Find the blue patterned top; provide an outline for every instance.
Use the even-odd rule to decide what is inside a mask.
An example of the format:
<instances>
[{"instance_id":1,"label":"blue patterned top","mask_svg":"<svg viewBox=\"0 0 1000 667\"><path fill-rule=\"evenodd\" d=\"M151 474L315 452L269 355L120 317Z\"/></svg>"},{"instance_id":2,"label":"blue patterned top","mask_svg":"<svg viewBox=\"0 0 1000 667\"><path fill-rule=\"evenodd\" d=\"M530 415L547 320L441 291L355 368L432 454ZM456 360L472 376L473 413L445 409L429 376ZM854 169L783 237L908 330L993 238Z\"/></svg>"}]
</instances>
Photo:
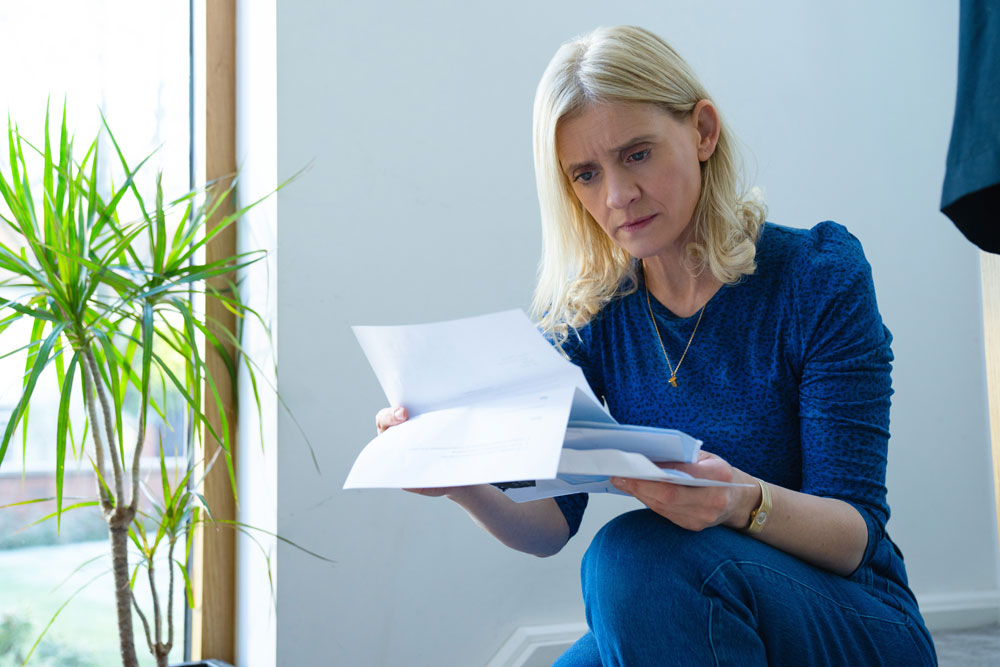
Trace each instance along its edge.
<instances>
[{"instance_id":1,"label":"blue patterned top","mask_svg":"<svg viewBox=\"0 0 1000 667\"><path fill-rule=\"evenodd\" d=\"M807 231L766 223L757 245L757 272L719 290L709 302L673 388L668 383L669 372L648 312L641 272L637 291L609 303L564 346L569 355L583 370L597 397L605 399L612 415L620 422L680 429L704 442L704 447L745 472L786 488L847 501L861 513L868 527L868 545L861 564L885 572L898 553L885 536L885 525L889 517L885 483L891 385L891 336L879 316L870 269L858 240L841 225L826 221ZM664 345L674 365L687 345L698 317L678 317L653 298L652 307ZM557 499L572 532L577 532L587 498L579 495ZM905 581L900 562L891 565Z\"/></svg>"}]
</instances>

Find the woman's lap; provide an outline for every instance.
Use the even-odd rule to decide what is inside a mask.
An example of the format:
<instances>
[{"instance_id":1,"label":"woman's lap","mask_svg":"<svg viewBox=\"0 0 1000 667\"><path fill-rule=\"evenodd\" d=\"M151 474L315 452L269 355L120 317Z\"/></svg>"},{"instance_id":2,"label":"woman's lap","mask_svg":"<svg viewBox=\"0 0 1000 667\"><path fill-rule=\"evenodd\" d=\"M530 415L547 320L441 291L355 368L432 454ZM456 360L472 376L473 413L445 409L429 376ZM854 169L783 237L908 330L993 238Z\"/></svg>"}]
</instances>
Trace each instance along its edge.
<instances>
[{"instance_id":1,"label":"woman's lap","mask_svg":"<svg viewBox=\"0 0 1000 667\"><path fill-rule=\"evenodd\" d=\"M581 573L590 631L555 664L560 667L610 665L791 665L862 664L907 665L934 664L933 648L912 603L814 567L740 533L722 527L696 533L681 529L647 509L618 516L598 533L583 560Z\"/></svg>"}]
</instances>

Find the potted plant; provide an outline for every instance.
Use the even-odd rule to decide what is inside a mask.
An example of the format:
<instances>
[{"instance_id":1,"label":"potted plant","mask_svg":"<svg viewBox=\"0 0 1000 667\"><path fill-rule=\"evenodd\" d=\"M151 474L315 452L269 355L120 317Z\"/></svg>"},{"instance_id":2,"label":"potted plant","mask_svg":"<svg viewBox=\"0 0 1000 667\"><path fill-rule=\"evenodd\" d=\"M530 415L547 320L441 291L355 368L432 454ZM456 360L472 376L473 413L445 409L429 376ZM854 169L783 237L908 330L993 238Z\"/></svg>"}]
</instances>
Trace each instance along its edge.
<instances>
[{"instance_id":1,"label":"potted plant","mask_svg":"<svg viewBox=\"0 0 1000 667\"><path fill-rule=\"evenodd\" d=\"M154 198L143 198L135 178L147 160L132 169L106 123L103 129L123 174L119 185L102 190L98 182L99 137L89 143L82 159L77 162L64 108L58 138L51 136L47 111L42 145L31 145L8 121L9 173L0 173L0 194L9 211L0 213L21 246L0 245L0 287L20 287L20 296L0 300L0 334L17 321L31 321L31 339L22 342L28 355L21 393L0 439L0 465L18 425L26 421L39 376L54 365L59 393L55 475L56 485L54 521L73 508L98 507L108 526L121 657L124 667L137 667L132 608L137 609L146 643L158 667L164 667L175 636L171 600L182 581L191 601L187 572L192 524L213 520L203 498L193 489L191 468L171 478L161 446L157 479L159 500L142 505L140 465L151 410L163 415L166 387L182 397L194 431L217 439L224 453L218 462L226 466L236 493L231 454L232 432L224 417L218 430L206 420L201 401L219 401L217 387L223 382L236 383L238 363L246 364L257 393L252 362L227 353L225 343L239 340L198 316L191 295L220 300L240 318L256 315L233 289L220 290L207 280L233 273L263 257L263 251L243 253L208 263L199 259L199 250L255 204L222 216L220 205L236 187L194 189L172 200L166 199L158 176ZM69 432L90 434L88 456L98 478L93 499L65 505L63 495L63 476ZM221 354L228 372L215 378L199 349L199 337ZM166 595L157 590L154 560L165 552L169 574ZM132 590L142 578L149 581L153 609L141 610ZM70 408L75 391L81 393L85 414L80 425ZM135 437L125 441L123 425L130 409L136 417ZM126 205L138 212L134 220L123 219ZM40 164L41 180L32 178L31 164ZM129 564L130 543L139 562Z\"/></svg>"}]
</instances>

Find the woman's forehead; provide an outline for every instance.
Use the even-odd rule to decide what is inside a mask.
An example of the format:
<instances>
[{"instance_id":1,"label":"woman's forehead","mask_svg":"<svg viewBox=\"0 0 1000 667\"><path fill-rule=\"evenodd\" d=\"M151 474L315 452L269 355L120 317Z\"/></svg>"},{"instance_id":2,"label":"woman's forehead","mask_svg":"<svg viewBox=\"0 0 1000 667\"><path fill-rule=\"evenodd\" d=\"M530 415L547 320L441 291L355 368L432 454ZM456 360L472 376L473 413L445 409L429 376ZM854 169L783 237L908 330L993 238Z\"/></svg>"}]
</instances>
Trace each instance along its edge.
<instances>
[{"instance_id":1,"label":"woman's forehead","mask_svg":"<svg viewBox=\"0 0 1000 667\"><path fill-rule=\"evenodd\" d=\"M562 163L571 162L581 157L580 153L614 153L626 147L637 139L662 134L678 123L672 115L655 104L638 102L602 102L592 104L565 116L558 123L556 133L556 149ZM602 156L589 154L588 159L594 159Z\"/></svg>"}]
</instances>

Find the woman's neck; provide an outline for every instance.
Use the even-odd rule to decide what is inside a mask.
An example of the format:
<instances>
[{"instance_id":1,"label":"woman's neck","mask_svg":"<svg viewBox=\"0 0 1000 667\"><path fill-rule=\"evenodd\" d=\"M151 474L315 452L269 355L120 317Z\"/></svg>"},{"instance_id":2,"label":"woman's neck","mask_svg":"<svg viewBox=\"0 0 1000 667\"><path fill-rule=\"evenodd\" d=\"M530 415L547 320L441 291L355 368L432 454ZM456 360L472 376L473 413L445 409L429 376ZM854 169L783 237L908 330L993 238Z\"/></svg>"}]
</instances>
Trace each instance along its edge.
<instances>
[{"instance_id":1,"label":"woman's neck","mask_svg":"<svg viewBox=\"0 0 1000 667\"><path fill-rule=\"evenodd\" d=\"M676 258L666 259L659 257L654 257L642 261L645 285L650 295L676 315L682 317L689 317L697 313L712 297L723 285L710 271L704 270L699 271L690 266L690 262Z\"/></svg>"}]
</instances>

